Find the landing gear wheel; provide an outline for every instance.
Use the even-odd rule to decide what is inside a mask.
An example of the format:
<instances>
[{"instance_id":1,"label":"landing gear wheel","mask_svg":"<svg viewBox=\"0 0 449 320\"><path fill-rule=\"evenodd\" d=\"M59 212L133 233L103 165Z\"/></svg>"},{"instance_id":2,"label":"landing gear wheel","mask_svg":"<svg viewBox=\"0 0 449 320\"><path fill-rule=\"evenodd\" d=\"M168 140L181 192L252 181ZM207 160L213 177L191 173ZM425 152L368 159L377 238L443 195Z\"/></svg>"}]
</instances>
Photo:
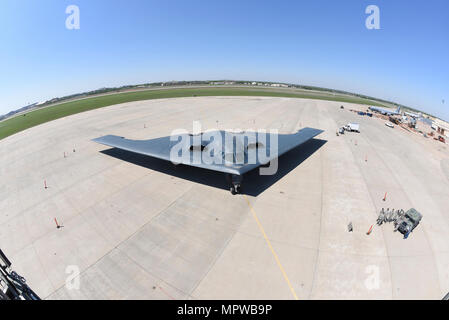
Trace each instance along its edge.
<instances>
[{"instance_id":1,"label":"landing gear wheel","mask_svg":"<svg viewBox=\"0 0 449 320\"><path fill-rule=\"evenodd\" d=\"M233 195L237 194L240 194L241 192L241 186L239 185L231 185L230 187L230 191Z\"/></svg>"},{"instance_id":2,"label":"landing gear wheel","mask_svg":"<svg viewBox=\"0 0 449 320\"><path fill-rule=\"evenodd\" d=\"M235 192L238 194L242 193L241 192L241 186L239 185L237 185L233 188L235 188Z\"/></svg>"},{"instance_id":3,"label":"landing gear wheel","mask_svg":"<svg viewBox=\"0 0 449 320\"><path fill-rule=\"evenodd\" d=\"M229 182L230 182L230 191L233 195L241 193L241 185L242 177L239 175L227 175L226 177Z\"/></svg>"}]
</instances>

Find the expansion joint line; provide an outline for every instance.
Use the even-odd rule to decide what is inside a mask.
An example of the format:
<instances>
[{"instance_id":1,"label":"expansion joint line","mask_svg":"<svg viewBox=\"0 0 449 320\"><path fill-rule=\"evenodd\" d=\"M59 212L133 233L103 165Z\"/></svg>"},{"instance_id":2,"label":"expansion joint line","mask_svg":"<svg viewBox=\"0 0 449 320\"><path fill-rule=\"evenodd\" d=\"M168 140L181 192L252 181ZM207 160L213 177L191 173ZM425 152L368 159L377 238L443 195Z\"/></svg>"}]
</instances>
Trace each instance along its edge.
<instances>
[{"instance_id":1,"label":"expansion joint line","mask_svg":"<svg viewBox=\"0 0 449 320\"><path fill-rule=\"evenodd\" d=\"M264 229L259 220L256 213L251 204L247 196L245 194L244 197L258 226L270 250L273 255L280 270L286 282L289 287L291 292L296 300L298 300L298 296L297 296L293 287L277 255L272 246L270 241L267 236Z\"/></svg>"}]
</instances>

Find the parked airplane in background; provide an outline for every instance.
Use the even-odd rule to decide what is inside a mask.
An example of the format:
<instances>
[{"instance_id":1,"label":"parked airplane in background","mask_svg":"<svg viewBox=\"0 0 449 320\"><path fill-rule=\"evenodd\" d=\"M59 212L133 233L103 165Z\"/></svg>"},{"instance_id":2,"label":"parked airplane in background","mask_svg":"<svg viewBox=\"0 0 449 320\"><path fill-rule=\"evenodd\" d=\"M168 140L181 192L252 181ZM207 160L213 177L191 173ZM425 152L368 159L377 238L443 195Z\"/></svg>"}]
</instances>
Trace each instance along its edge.
<instances>
[{"instance_id":1,"label":"parked airplane in background","mask_svg":"<svg viewBox=\"0 0 449 320\"><path fill-rule=\"evenodd\" d=\"M370 110L380 113L384 115L389 115L387 116L394 115L399 115L400 113L400 107L399 107L395 110L390 109L386 108L379 107L373 106L369 107Z\"/></svg>"},{"instance_id":2,"label":"parked airplane in background","mask_svg":"<svg viewBox=\"0 0 449 320\"><path fill-rule=\"evenodd\" d=\"M415 119L420 118L422 117L422 113L421 112L417 114L415 113L408 112L404 112L404 114L410 117L415 118Z\"/></svg>"}]
</instances>

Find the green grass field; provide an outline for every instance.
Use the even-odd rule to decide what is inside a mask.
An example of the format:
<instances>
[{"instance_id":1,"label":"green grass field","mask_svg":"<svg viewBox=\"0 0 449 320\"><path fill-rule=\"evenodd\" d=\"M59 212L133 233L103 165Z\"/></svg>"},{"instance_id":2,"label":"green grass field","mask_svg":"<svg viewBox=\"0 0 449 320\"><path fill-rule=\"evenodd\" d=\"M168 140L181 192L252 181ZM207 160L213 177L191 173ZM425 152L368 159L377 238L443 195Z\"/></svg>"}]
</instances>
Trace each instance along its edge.
<instances>
[{"instance_id":1,"label":"green grass field","mask_svg":"<svg viewBox=\"0 0 449 320\"><path fill-rule=\"evenodd\" d=\"M86 111L116 104L134 101L153 99L198 96L260 96L301 98L338 101L352 103L376 105L382 106L382 103L356 97L346 96L332 95L328 93L300 92L296 92L293 90L283 90L250 88L184 88L153 90L111 94L67 102L40 109L21 115L0 122L0 140L16 133L49 121Z\"/></svg>"}]
</instances>

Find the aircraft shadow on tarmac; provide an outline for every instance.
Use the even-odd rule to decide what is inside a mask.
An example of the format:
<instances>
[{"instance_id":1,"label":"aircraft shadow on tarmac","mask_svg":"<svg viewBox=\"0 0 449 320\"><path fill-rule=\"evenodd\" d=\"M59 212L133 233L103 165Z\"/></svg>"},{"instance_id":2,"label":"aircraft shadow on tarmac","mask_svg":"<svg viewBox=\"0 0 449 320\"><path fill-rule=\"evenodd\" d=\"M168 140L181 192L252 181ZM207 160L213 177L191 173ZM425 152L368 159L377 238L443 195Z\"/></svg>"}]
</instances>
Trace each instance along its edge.
<instances>
[{"instance_id":1,"label":"aircraft shadow on tarmac","mask_svg":"<svg viewBox=\"0 0 449 320\"><path fill-rule=\"evenodd\" d=\"M225 173L184 165L175 166L171 162L115 148L104 150L100 152L104 154L146 168L179 178L221 189L228 190L230 185L227 179ZM291 150L279 158L278 169L274 175L259 175L259 169L257 168L243 175L242 188L242 193L252 196L257 196L263 192L298 166L323 146L328 141L319 139L311 139L305 143Z\"/></svg>"}]
</instances>

